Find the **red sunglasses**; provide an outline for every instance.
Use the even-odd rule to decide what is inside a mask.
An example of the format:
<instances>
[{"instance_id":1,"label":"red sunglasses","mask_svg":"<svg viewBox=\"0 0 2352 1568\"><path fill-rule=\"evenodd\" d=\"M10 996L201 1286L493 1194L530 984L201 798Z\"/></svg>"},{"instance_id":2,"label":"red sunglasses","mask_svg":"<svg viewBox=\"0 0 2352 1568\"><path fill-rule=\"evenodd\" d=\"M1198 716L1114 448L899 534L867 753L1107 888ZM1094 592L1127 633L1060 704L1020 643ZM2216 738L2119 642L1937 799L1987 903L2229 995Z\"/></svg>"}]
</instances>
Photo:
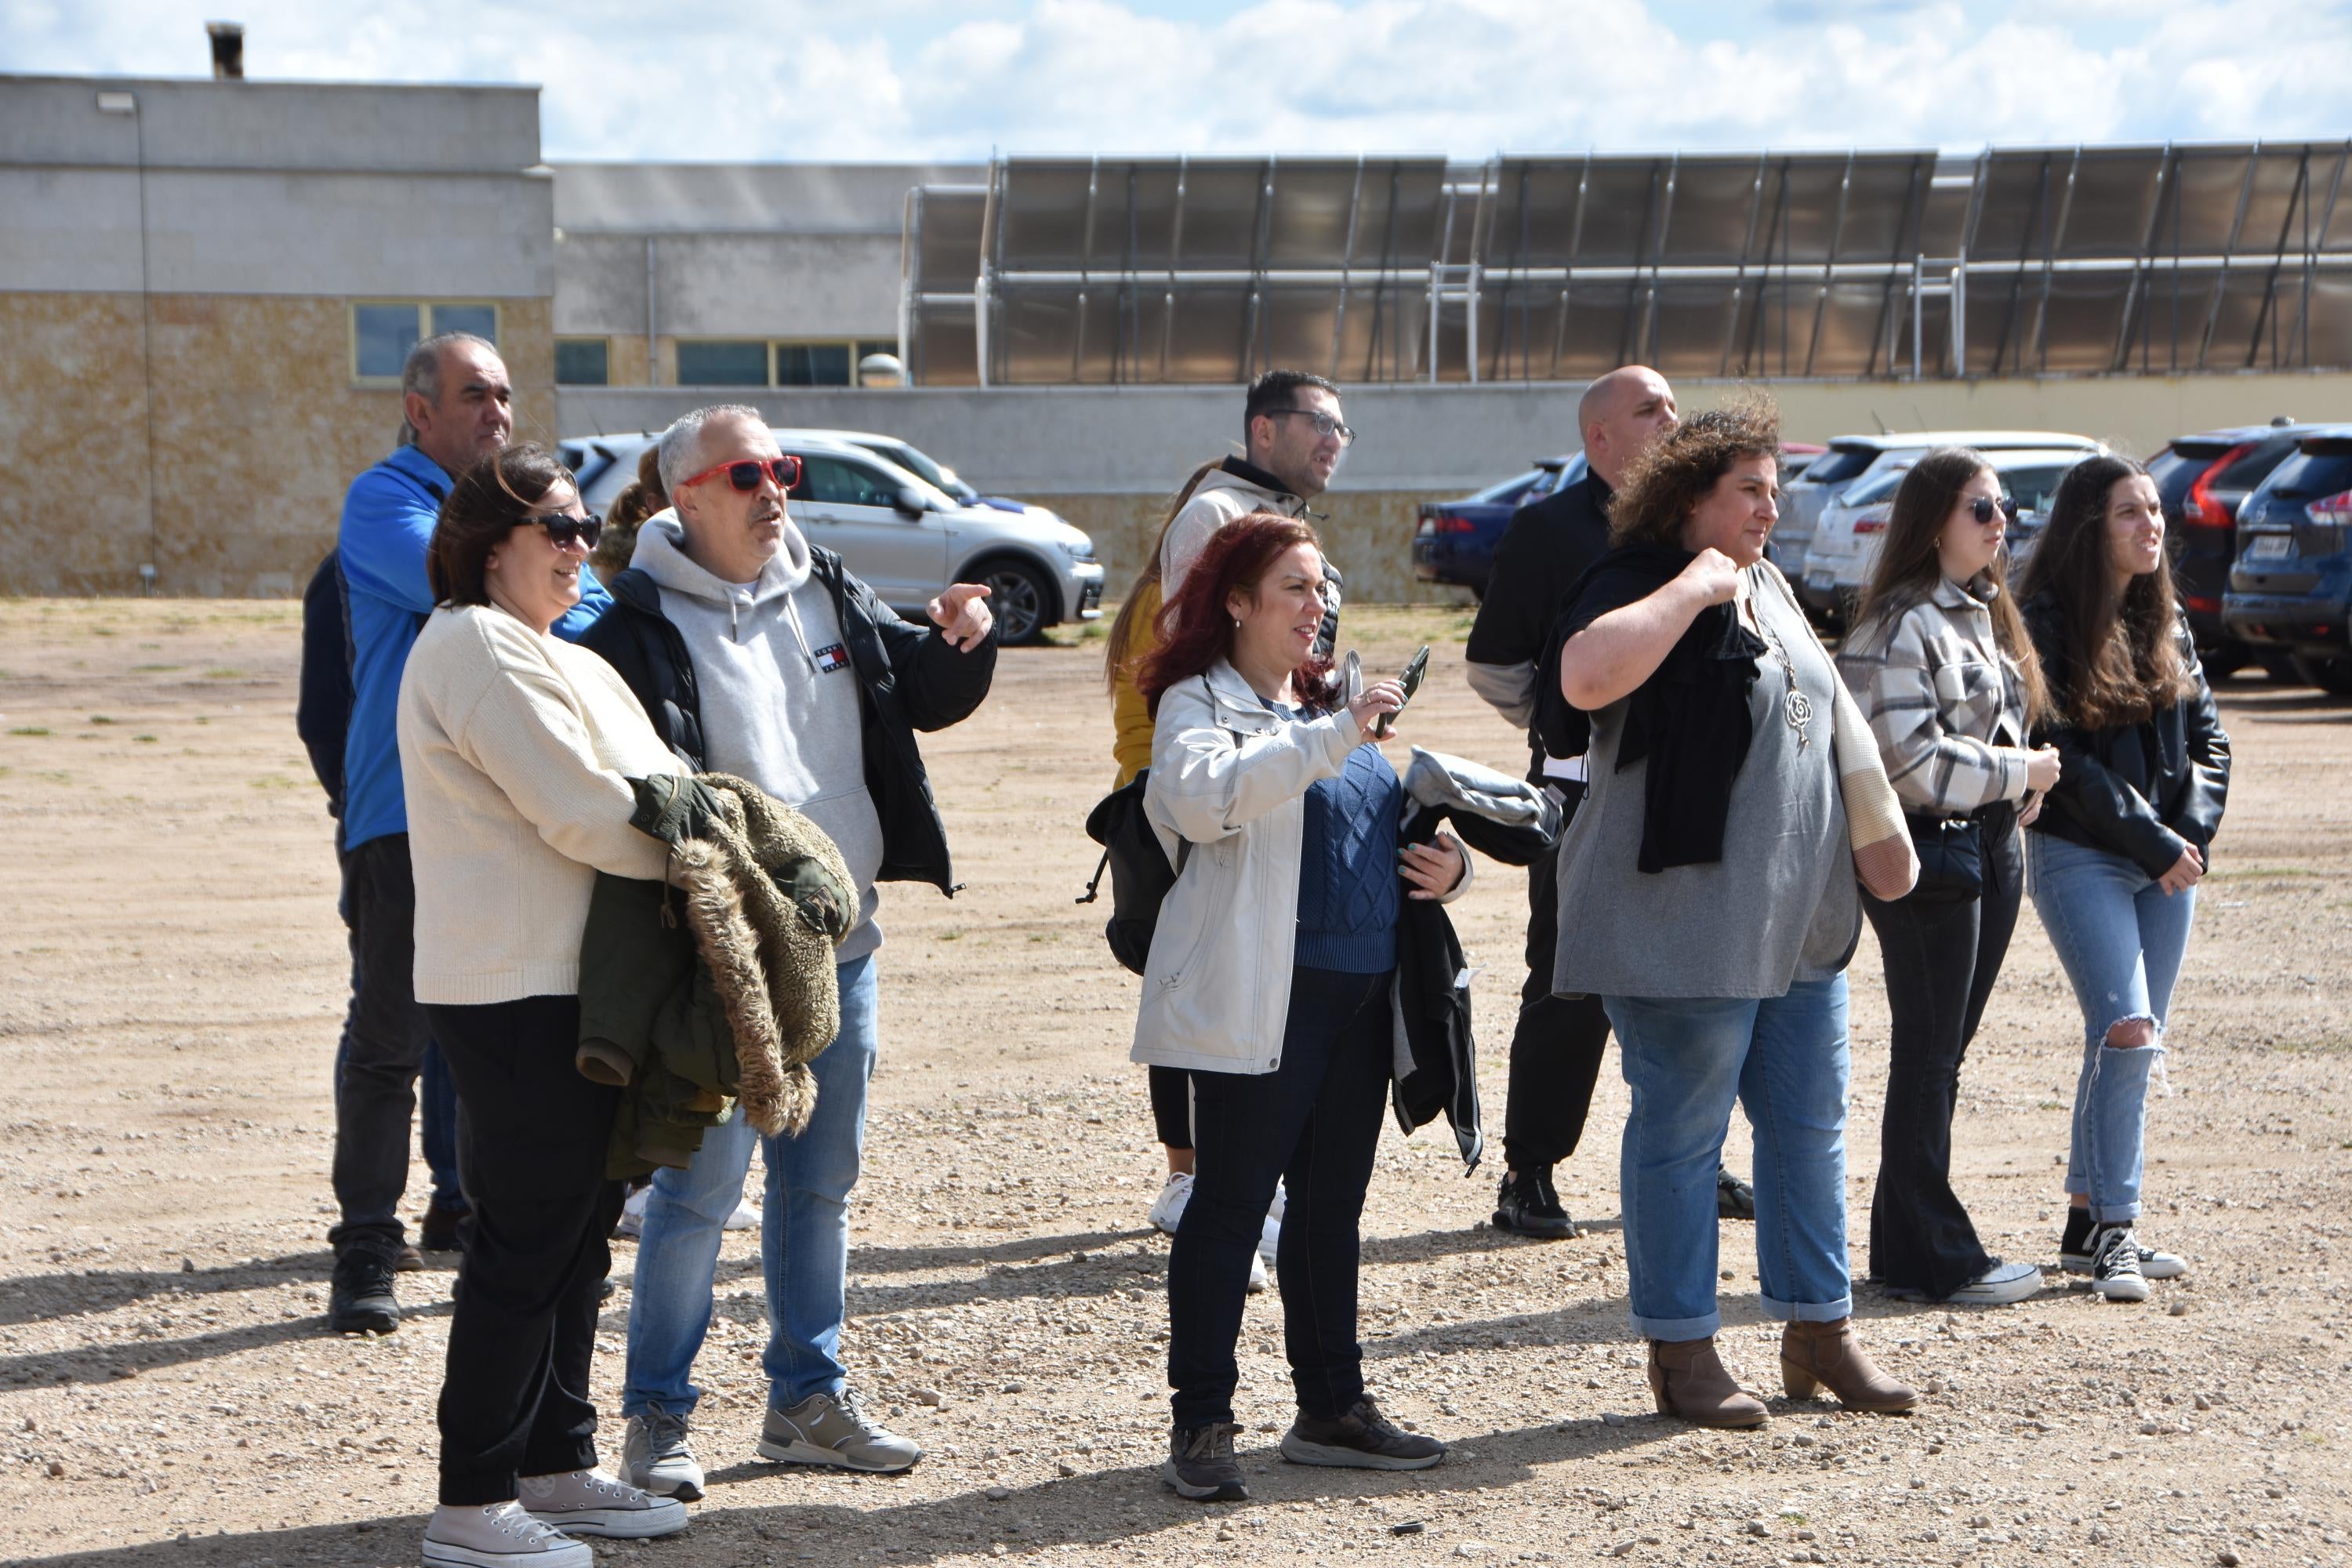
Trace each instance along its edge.
<instances>
[{"instance_id":1,"label":"red sunglasses","mask_svg":"<svg viewBox=\"0 0 2352 1568\"><path fill-rule=\"evenodd\" d=\"M682 481L678 489L689 488L722 472L726 474L732 488L740 492L751 492L757 488L762 477L772 478L780 489L790 490L800 482L803 471L802 461L797 456L785 455L767 459L747 458L715 466Z\"/></svg>"}]
</instances>

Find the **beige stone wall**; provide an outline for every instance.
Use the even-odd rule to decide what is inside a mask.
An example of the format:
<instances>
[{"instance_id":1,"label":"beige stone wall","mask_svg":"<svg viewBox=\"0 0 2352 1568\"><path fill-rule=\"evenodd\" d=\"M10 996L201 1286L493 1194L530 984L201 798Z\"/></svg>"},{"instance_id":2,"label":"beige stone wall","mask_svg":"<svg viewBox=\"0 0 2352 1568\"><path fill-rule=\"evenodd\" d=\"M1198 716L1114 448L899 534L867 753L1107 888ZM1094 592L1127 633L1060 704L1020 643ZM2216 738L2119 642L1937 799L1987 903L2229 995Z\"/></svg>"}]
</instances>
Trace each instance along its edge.
<instances>
[{"instance_id":1,"label":"beige stone wall","mask_svg":"<svg viewBox=\"0 0 2352 1568\"><path fill-rule=\"evenodd\" d=\"M165 595L265 595L298 593L331 542L350 479L392 447L400 420L397 391L352 383L348 299L162 294L151 297L154 506L148 501L148 405L139 296L115 294L0 293L0 340L11 347L0 368L0 430L11 431L16 450L0 496L0 594L136 594L141 563L156 566L155 592ZM501 300L501 349L518 389L517 433L553 439L552 344L547 300Z\"/></svg>"},{"instance_id":2,"label":"beige stone wall","mask_svg":"<svg viewBox=\"0 0 2352 1568\"><path fill-rule=\"evenodd\" d=\"M1443 491L1334 491L1318 500L1315 510L1328 515L1316 522L1328 555L1343 574L1347 599L1365 603L1468 603L1468 591L1418 583L1412 577L1410 543L1421 501L1458 498L1474 486ZM1106 598L1121 598L1155 543L1168 512L1171 496L1061 495L1036 498L1089 534L1106 568Z\"/></svg>"}]
</instances>

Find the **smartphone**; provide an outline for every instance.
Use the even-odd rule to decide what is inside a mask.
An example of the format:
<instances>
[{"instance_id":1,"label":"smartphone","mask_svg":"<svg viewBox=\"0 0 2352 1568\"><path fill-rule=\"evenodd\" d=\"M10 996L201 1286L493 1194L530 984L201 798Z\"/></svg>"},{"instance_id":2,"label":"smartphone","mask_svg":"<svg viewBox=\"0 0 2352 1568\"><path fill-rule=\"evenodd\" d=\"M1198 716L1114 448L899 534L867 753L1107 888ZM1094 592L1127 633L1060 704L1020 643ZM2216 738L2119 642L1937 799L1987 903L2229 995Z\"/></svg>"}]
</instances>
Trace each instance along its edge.
<instances>
[{"instance_id":1,"label":"smartphone","mask_svg":"<svg viewBox=\"0 0 2352 1568\"><path fill-rule=\"evenodd\" d=\"M1429 645L1423 645L1409 662L1400 679L1407 706L1423 679L1430 654ZM1390 732L1393 714L1383 713L1376 722L1374 735L1376 739L1386 739Z\"/></svg>"}]
</instances>

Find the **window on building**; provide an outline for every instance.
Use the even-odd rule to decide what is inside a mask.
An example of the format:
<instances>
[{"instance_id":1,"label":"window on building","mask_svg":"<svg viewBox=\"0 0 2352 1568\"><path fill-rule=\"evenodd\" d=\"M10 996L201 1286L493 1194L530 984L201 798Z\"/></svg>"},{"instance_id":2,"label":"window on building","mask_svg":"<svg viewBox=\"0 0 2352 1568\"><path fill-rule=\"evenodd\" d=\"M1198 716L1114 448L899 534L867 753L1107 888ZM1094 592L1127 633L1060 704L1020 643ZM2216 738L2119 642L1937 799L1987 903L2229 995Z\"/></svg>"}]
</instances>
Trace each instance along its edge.
<instances>
[{"instance_id":1,"label":"window on building","mask_svg":"<svg viewBox=\"0 0 2352 1568\"><path fill-rule=\"evenodd\" d=\"M610 340L605 338L559 338L555 343L555 380L560 384L584 385L607 385L610 381Z\"/></svg>"},{"instance_id":2,"label":"window on building","mask_svg":"<svg viewBox=\"0 0 2352 1568\"><path fill-rule=\"evenodd\" d=\"M495 344L499 342L497 304L486 302L373 301L352 306L352 331L354 376L362 380L397 381L409 351L425 336L427 323L433 335L454 331L469 332Z\"/></svg>"},{"instance_id":3,"label":"window on building","mask_svg":"<svg viewBox=\"0 0 2352 1568\"><path fill-rule=\"evenodd\" d=\"M760 340L690 340L677 343L677 382L682 385L770 385L770 344Z\"/></svg>"},{"instance_id":4,"label":"window on building","mask_svg":"<svg viewBox=\"0 0 2352 1568\"><path fill-rule=\"evenodd\" d=\"M777 384L782 385L814 386L846 386L853 384L854 363L851 357L851 345L845 342L793 343L781 342L775 345Z\"/></svg>"}]
</instances>

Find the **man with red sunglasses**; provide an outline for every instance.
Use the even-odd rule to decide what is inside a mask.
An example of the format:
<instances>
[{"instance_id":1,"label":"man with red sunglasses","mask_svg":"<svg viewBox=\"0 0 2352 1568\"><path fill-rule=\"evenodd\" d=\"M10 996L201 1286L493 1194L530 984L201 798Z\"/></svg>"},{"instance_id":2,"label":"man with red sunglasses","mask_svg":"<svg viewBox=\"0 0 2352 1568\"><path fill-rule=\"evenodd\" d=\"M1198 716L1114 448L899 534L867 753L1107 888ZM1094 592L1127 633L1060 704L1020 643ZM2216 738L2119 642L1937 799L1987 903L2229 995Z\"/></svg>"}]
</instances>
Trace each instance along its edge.
<instances>
[{"instance_id":1,"label":"man with red sunglasses","mask_svg":"<svg viewBox=\"0 0 2352 1568\"><path fill-rule=\"evenodd\" d=\"M755 1145L765 1157L762 1264L770 1332L764 1362L772 1389L755 1451L767 1459L872 1472L902 1471L920 1458L920 1447L866 1416L848 1386L839 1344L845 1310L846 1201L859 1173L867 1081L875 1065L878 881L919 880L953 891L947 845L913 737L965 719L988 693L996 650L985 585L952 584L929 605L929 628L903 622L831 552L811 544L789 518L787 494L800 475L756 409L722 405L683 416L661 438L658 466L673 507L642 524L630 567L614 580L614 608L583 641L615 667L669 743L696 769L740 775L807 814L840 847L860 895L854 927L837 948L841 1033L814 1061L816 1110L799 1135L761 1140L740 1117L708 1132L689 1168L656 1173L639 1237L624 1384L625 1474L634 1486L690 1501L701 1494L702 1474L687 1437L698 1394L688 1376L708 1326L722 1224L740 1200Z\"/></svg>"}]
</instances>

